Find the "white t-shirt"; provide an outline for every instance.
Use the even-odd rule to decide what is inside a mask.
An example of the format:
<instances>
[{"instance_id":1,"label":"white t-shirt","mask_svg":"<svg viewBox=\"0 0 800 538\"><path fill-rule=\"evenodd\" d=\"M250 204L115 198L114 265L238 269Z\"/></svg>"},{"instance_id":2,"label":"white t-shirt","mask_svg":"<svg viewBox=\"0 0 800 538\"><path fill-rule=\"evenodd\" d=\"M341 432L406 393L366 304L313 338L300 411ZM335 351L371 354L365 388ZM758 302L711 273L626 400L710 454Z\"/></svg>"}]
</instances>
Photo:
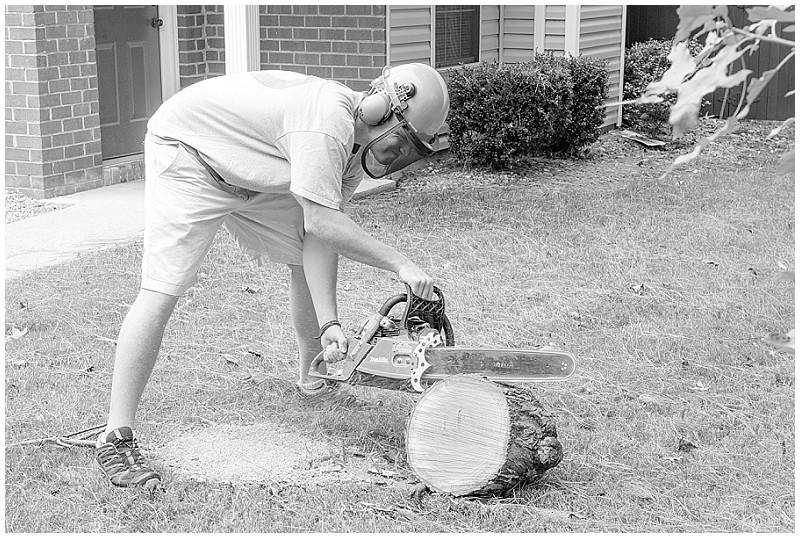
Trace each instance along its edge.
<instances>
[{"instance_id":1,"label":"white t-shirt","mask_svg":"<svg viewBox=\"0 0 800 538\"><path fill-rule=\"evenodd\" d=\"M333 209L342 209L364 176L359 155L351 153L354 146L354 113L363 95L337 82L285 71L260 71L215 77L189 86L165 101L148 122L148 130L160 138L177 140L195 148L225 182L257 192L292 193Z\"/></svg>"}]
</instances>

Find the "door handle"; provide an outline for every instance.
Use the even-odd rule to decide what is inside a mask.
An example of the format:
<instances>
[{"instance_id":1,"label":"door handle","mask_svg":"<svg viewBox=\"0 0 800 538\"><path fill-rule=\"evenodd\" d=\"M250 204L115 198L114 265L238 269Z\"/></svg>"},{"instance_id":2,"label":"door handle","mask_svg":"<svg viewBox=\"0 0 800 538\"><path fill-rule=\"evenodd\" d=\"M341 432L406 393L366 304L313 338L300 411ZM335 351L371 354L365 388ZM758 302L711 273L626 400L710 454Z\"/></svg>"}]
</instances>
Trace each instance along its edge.
<instances>
[{"instance_id":1,"label":"door handle","mask_svg":"<svg viewBox=\"0 0 800 538\"><path fill-rule=\"evenodd\" d=\"M151 20L151 24L153 28L157 28L162 27L164 23L163 19L156 17L155 17Z\"/></svg>"}]
</instances>

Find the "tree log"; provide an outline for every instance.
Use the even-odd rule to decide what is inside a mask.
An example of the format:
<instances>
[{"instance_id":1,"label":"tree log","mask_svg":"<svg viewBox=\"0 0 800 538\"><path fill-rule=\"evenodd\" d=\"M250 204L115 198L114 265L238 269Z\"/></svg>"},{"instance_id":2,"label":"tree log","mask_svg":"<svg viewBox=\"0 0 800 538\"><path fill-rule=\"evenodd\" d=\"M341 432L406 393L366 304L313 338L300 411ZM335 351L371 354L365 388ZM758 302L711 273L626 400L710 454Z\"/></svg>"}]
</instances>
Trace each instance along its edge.
<instances>
[{"instance_id":1,"label":"tree log","mask_svg":"<svg viewBox=\"0 0 800 538\"><path fill-rule=\"evenodd\" d=\"M546 470L557 465L563 457L562 447L557 437L554 416L545 410L529 388L492 382L476 374L464 374L450 377L434 385L424 392L407 421L406 446L409 465L414 474L433 491L460 496L468 495L479 496L501 495L518 486L533 482L541 477Z\"/></svg>"}]
</instances>

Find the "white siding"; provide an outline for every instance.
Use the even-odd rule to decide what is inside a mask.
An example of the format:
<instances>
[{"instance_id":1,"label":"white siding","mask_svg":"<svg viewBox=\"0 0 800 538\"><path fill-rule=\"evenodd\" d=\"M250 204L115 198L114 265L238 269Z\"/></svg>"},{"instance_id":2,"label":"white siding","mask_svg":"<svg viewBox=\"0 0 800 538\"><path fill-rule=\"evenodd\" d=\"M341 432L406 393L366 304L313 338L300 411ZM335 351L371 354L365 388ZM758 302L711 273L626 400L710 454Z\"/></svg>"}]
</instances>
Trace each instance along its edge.
<instances>
[{"instance_id":1,"label":"white siding","mask_svg":"<svg viewBox=\"0 0 800 538\"><path fill-rule=\"evenodd\" d=\"M564 54L565 45L566 5L546 5L545 36L545 46L544 48L546 52L552 52L559 57Z\"/></svg>"},{"instance_id":2,"label":"white siding","mask_svg":"<svg viewBox=\"0 0 800 538\"><path fill-rule=\"evenodd\" d=\"M432 38L433 34L431 26L433 6L391 5L387 11L388 15L388 40L389 44L388 59L388 64L393 65L416 62L431 64L432 54Z\"/></svg>"},{"instance_id":3,"label":"white siding","mask_svg":"<svg viewBox=\"0 0 800 538\"><path fill-rule=\"evenodd\" d=\"M618 102L621 97L621 55L624 47L622 22L623 9L621 5L604 6L596 5L585 5L581 7L580 26L580 39L579 52L586 56L597 57L606 59L608 63L609 75L607 104ZM606 119L603 126L615 125L618 118L618 107L608 107L606 111Z\"/></svg>"},{"instance_id":4,"label":"white siding","mask_svg":"<svg viewBox=\"0 0 800 538\"><path fill-rule=\"evenodd\" d=\"M501 11L499 5L491 5L487 6L481 6L481 41L480 61L490 62L500 61L500 51L501 45L500 40L501 36L500 27L500 15Z\"/></svg>"},{"instance_id":5,"label":"white siding","mask_svg":"<svg viewBox=\"0 0 800 538\"><path fill-rule=\"evenodd\" d=\"M526 62L532 59L535 47L534 34L535 6L529 5L509 5L504 7L504 20L502 21L504 33L502 57L504 62Z\"/></svg>"}]
</instances>

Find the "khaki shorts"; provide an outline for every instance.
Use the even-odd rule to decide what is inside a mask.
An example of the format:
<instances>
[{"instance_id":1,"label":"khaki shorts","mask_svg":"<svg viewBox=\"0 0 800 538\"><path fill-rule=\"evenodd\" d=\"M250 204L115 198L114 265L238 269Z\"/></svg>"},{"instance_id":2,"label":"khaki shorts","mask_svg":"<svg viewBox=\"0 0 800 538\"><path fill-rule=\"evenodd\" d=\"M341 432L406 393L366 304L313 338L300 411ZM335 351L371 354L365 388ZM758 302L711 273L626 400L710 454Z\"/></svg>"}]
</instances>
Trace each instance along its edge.
<instances>
[{"instance_id":1,"label":"khaki shorts","mask_svg":"<svg viewBox=\"0 0 800 538\"><path fill-rule=\"evenodd\" d=\"M267 260L274 262L302 265L303 216L302 209L291 194L259 193L232 186L214 179L202 164L183 146L176 142L162 140L148 134L145 143L145 216L144 249L142 267L142 288L174 296L180 296L196 282L196 275L220 227L224 226L247 257L260 265Z\"/></svg>"}]
</instances>

